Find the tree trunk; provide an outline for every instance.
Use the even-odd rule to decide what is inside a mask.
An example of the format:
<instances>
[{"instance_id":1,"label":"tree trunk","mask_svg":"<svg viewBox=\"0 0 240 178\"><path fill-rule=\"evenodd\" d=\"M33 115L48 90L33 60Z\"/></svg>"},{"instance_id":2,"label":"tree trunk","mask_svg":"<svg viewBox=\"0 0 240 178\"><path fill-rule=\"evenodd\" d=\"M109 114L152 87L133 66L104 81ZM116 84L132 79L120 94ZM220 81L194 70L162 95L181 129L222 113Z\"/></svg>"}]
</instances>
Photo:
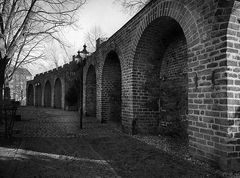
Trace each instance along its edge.
<instances>
[{"instance_id":1,"label":"tree trunk","mask_svg":"<svg viewBox=\"0 0 240 178\"><path fill-rule=\"evenodd\" d=\"M4 87L3 89L4 84L5 72L8 61L7 58L2 58L4 59L0 59L0 123L2 123L3 119L3 114L2 110L3 106L3 99L4 101L3 91Z\"/></svg>"}]
</instances>

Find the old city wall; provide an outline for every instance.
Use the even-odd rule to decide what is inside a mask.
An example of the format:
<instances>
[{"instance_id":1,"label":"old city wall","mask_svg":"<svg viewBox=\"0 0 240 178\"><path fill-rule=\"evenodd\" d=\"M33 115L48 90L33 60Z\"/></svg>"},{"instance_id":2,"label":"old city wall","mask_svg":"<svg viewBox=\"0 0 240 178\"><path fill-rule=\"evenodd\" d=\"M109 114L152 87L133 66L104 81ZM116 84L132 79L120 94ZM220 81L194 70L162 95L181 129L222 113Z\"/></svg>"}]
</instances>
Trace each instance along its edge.
<instances>
[{"instance_id":1,"label":"old city wall","mask_svg":"<svg viewBox=\"0 0 240 178\"><path fill-rule=\"evenodd\" d=\"M153 0L118 31L99 47L88 59L84 69L84 110L96 115L97 119L102 122L106 122L110 120L119 122L122 126L124 132L151 133L158 133L162 121L169 121L181 118L180 121L187 121L187 131L190 150L193 156L219 165L224 169L240 170L240 128L239 109L240 97L239 92L240 74L239 52L240 46L239 39L240 35L239 26L240 18L239 1L229 0ZM60 76L66 88L66 80L64 80L65 70L58 73L54 71L36 76L33 81L29 82L35 86L38 81L43 87L48 79L52 87L56 78ZM42 92L42 105L44 102L44 92Z\"/></svg>"},{"instance_id":2,"label":"old city wall","mask_svg":"<svg viewBox=\"0 0 240 178\"><path fill-rule=\"evenodd\" d=\"M65 96L66 92L70 86L70 84L75 75L72 71L71 66L74 62L70 62L69 64L66 64L55 69L36 75L32 81L28 81L27 83L27 93L29 105L40 106L59 108L66 109L67 105L66 106ZM30 94L28 91L30 89L33 88L33 92L32 89ZM33 96L33 99L29 99L31 98L28 96ZM33 102L29 101L33 100Z\"/></svg>"}]
</instances>

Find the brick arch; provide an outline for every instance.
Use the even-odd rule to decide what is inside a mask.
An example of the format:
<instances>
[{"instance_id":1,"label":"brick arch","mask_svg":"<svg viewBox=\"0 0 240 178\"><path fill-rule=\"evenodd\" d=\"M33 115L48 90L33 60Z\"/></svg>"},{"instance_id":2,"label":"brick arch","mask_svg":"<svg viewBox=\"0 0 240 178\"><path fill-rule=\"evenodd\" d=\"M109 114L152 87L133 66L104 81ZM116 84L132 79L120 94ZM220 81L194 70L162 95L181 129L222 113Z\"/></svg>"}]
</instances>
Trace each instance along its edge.
<instances>
[{"instance_id":1,"label":"brick arch","mask_svg":"<svg viewBox=\"0 0 240 178\"><path fill-rule=\"evenodd\" d=\"M121 76L123 76L124 65L125 65L122 51L117 44L113 42L109 42L104 49L100 49L98 54L98 58L96 62L95 69L96 69L97 89L97 112L96 116L99 121L103 121L104 120L102 116L103 116L103 110L102 112L103 106L102 107L103 102L102 100L103 98L103 90L102 92L103 85L102 87L103 81L103 68L106 61L106 57L111 51L115 51L115 52L118 56L119 62L120 60Z\"/></svg>"},{"instance_id":2,"label":"brick arch","mask_svg":"<svg viewBox=\"0 0 240 178\"><path fill-rule=\"evenodd\" d=\"M121 69L125 68L124 67L124 61L122 51L114 42L109 42L109 44L103 52L103 56L101 58L100 63L99 67L100 65L100 71L102 75L104 65L106 61L107 57L106 56L110 53L114 51L118 56L119 61Z\"/></svg>"},{"instance_id":3,"label":"brick arch","mask_svg":"<svg viewBox=\"0 0 240 178\"><path fill-rule=\"evenodd\" d=\"M179 24L183 30L184 34L185 34L188 46L189 49L200 43L200 36L196 20L195 19L190 10L185 6L182 3L173 1L166 1L164 2L156 1L160 3L158 3L155 8L151 8L149 12L147 13L139 26L137 30L137 32L132 43L133 51L132 55L135 55L136 49L139 41L143 33L150 23L155 20L161 17L165 16L170 17L176 20Z\"/></svg>"},{"instance_id":4,"label":"brick arch","mask_svg":"<svg viewBox=\"0 0 240 178\"><path fill-rule=\"evenodd\" d=\"M104 64L102 72L102 83L101 88L102 86L101 101L101 107L102 105L101 112L101 118L102 122L109 120L119 122L117 123L121 122L121 101L122 83L121 66L119 57L116 51L110 51L107 55Z\"/></svg>"},{"instance_id":5,"label":"brick arch","mask_svg":"<svg viewBox=\"0 0 240 178\"><path fill-rule=\"evenodd\" d=\"M31 84L29 84L27 90L27 105L32 106L34 105L34 86Z\"/></svg>"},{"instance_id":6,"label":"brick arch","mask_svg":"<svg viewBox=\"0 0 240 178\"><path fill-rule=\"evenodd\" d=\"M86 78L85 96L86 96L85 100L86 106L85 105L86 115L89 116L96 116L96 74L95 67L92 65L91 64L88 68Z\"/></svg>"},{"instance_id":7,"label":"brick arch","mask_svg":"<svg viewBox=\"0 0 240 178\"><path fill-rule=\"evenodd\" d=\"M62 108L62 92L63 88L62 83L60 78L56 78L55 82L54 83L54 108L60 108L58 109Z\"/></svg>"},{"instance_id":8,"label":"brick arch","mask_svg":"<svg viewBox=\"0 0 240 178\"><path fill-rule=\"evenodd\" d=\"M161 128L163 123L166 126L167 122L172 123L179 119L179 128L186 125L187 101L188 95L187 90L187 72L188 54L186 37L179 23L171 17L163 16L152 21L145 29L137 46L133 64L133 101L135 125L134 130L138 132L158 133L162 132ZM179 131L177 129L175 134L179 134L181 136L187 136L187 129Z\"/></svg>"},{"instance_id":9,"label":"brick arch","mask_svg":"<svg viewBox=\"0 0 240 178\"><path fill-rule=\"evenodd\" d=\"M187 5L183 5L181 2L169 1L153 1L154 6L153 4L152 7L154 8L149 8L149 11L147 11L146 15L143 16L142 19L136 29L134 37L132 38L131 45L131 53L129 53L129 57L130 61L128 61L128 64L132 71L134 67L134 65L137 47L142 36L147 27L154 21L161 18L162 17L168 17L174 19L179 25L182 28L184 35L186 39L188 51L188 56L194 56L194 48L197 48L200 44L201 46L200 34L196 19L195 18L193 13L188 9ZM135 115L131 115L130 118L132 119L128 119L128 125L131 124L130 128L131 126L132 128L132 121L133 123L137 119ZM134 105L133 100L132 100L128 102L133 104L128 106L128 110L132 112L133 113L134 111L134 107L130 107ZM133 83L134 79L133 80L134 76L132 72L128 74L131 75L132 81L130 85L133 88L135 84ZM127 95L132 95L133 93L133 89L132 92Z\"/></svg>"},{"instance_id":10,"label":"brick arch","mask_svg":"<svg viewBox=\"0 0 240 178\"><path fill-rule=\"evenodd\" d=\"M52 88L51 84L49 80L47 80L44 86L44 107L51 107L52 105Z\"/></svg>"}]
</instances>

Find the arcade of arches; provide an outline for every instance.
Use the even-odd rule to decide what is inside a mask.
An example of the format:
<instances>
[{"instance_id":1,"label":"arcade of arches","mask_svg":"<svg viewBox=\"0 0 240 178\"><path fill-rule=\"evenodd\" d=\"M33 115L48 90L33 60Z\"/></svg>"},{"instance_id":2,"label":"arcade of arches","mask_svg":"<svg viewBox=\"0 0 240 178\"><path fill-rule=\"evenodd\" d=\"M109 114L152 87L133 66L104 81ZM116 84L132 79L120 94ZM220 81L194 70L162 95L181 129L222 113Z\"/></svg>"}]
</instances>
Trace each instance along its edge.
<instances>
[{"instance_id":1,"label":"arcade of arches","mask_svg":"<svg viewBox=\"0 0 240 178\"><path fill-rule=\"evenodd\" d=\"M153 0L110 38L98 46L97 50L87 59L84 69L85 99L85 113L90 116L96 116L99 121L104 122L113 121L121 124L124 132L130 133L165 134L183 137L189 141L189 150L194 157L215 163L223 169L240 170L240 140L239 107L240 99L239 95L240 87L239 73L240 69L239 60L240 47L239 32L240 26L239 22L240 16L239 10L240 2L234 0L230 1L222 0L183 1L173 0L165 1ZM36 76L33 80L28 82L27 90L28 104L38 106L53 107L66 109L67 105L64 99L66 91L70 84L71 76L70 63L62 67Z\"/></svg>"}]
</instances>

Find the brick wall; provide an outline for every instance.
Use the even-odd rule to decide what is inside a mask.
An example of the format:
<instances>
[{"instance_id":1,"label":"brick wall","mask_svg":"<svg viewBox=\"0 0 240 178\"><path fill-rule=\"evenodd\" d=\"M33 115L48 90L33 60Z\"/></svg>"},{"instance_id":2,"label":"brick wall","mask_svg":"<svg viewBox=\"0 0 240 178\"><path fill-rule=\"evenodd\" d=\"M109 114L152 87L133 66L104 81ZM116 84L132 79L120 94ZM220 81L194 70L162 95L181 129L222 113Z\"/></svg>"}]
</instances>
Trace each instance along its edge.
<instances>
[{"instance_id":1,"label":"brick wall","mask_svg":"<svg viewBox=\"0 0 240 178\"><path fill-rule=\"evenodd\" d=\"M215 132L219 133L219 137L217 147L219 150L224 151L227 158L224 162L224 165L228 168L226 169L232 168L236 170L240 170L240 108L240 73L239 75L240 69L240 59L239 55L240 49L240 43L239 39L240 35L240 26L239 22L240 16L240 12L239 8L240 6L240 2L234 0L233 9L231 4L224 5L230 9L232 8L232 12L225 26L228 25L227 30L227 35L224 39L224 37L220 38L225 41L225 46L222 50L226 51L226 56L227 60L225 60L219 63L219 66L224 66L228 69L223 73L223 77L227 85L227 91L223 94L222 92L216 93L215 98L219 98L219 95L223 95L224 100L220 100L220 103L227 103L227 107L222 109L227 110L227 115L223 116L228 120L215 120L214 128ZM218 104L213 106L215 110L221 109ZM221 11L219 15L223 16L225 12ZM217 29L220 30L221 28L221 24ZM222 51L220 49L216 51Z\"/></svg>"},{"instance_id":2,"label":"brick wall","mask_svg":"<svg viewBox=\"0 0 240 178\"><path fill-rule=\"evenodd\" d=\"M187 51L186 40L181 28L175 20L168 18L155 21L151 24L148 27L144 32L137 47L134 66L134 100L135 98L134 104L138 130L141 132L145 132L156 133L158 128L159 121L162 120L160 110L165 110L169 116L177 114L169 111L176 106L177 96L169 96L175 93L178 95L179 100L183 100L179 106L179 117L185 117L187 108L187 80L186 76L187 60ZM164 90L168 92L167 100L163 103L164 97L160 90ZM155 105L158 105L159 98L162 98L161 104L161 108L152 106L150 103L155 102ZM155 81L151 81L155 77Z\"/></svg>"},{"instance_id":3,"label":"brick wall","mask_svg":"<svg viewBox=\"0 0 240 178\"><path fill-rule=\"evenodd\" d=\"M102 118L103 122L109 120L119 122L121 122L121 69L118 57L116 53L112 51L107 55L107 57L103 68L103 72L102 87L103 85L102 92Z\"/></svg>"},{"instance_id":4,"label":"brick wall","mask_svg":"<svg viewBox=\"0 0 240 178\"><path fill-rule=\"evenodd\" d=\"M186 118L188 110L188 86L187 69L188 71L187 62L187 45L185 37L182 31L180 29L180 34L173 35L175 38L171 40L166 48L162 59L162 63L160 69L160 92L161 90L160 97L160 125L171 127L167 130L169 130L169 134L179 135L177 136L183 137L187 135L187 127L184 126L187 125ZM175 123L176 127L170 125Z\"/></svg>"},{"instance_id":5,"label":"brick wall","mask_svg":"<svg viewBox=\"0 0 240 178\"><path fill-rule=\"evenodd\" d=\"M137 132L146 132L155 133L157 128L158 117L159 113L158 114L158 109L151 107L146 106L149 100L153 100L155 99L146 89L146 87L153 87L151 86L147 86L146 82L147 82L148 78L151 78L151 75L157 75L156 79L159 78L159 71L153 71L157 73L153 73L151 72L154 66L151 62L156 60L160 61L163 55L164 47L161 41L157 38L158 34L161 34L158 22L154 22L153 24L149 26L142 36L138 45L136 52L134 63L134 71L133 75L134 87L133 91L134 107L134 111L136 123L136 127ZM155 88L155 90L159 90L159 88Z\"/></svg>"}]
</instances>

